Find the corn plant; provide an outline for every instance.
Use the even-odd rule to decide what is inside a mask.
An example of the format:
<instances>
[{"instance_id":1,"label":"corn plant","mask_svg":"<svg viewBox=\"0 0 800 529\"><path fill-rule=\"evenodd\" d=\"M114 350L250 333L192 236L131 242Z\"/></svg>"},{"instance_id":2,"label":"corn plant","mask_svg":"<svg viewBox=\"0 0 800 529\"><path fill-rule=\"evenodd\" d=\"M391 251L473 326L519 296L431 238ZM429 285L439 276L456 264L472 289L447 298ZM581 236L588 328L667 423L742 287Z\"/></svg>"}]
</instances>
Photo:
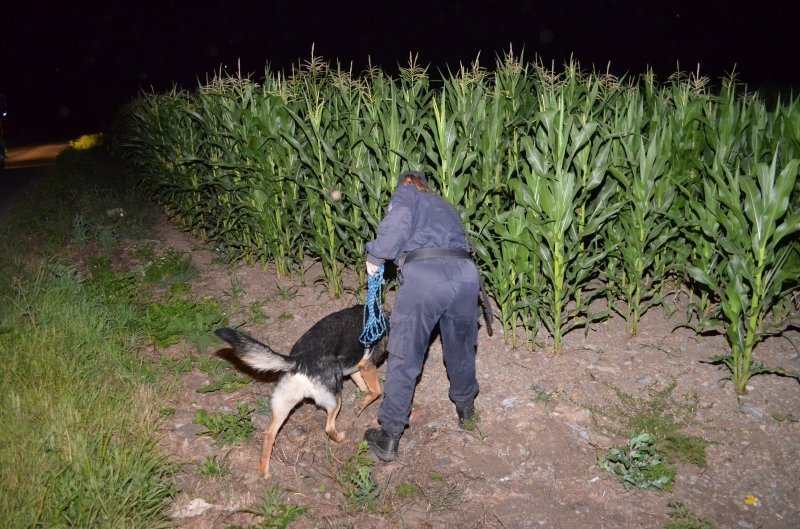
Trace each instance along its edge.
<instances>
[{"instance_id":1,"label":"corn plant","mask_svg":"<svg viewBox=\"0 0 800 529\"><path fill-rule=\"evenodd\" d=\"M771 371L753 358L754 349L765 337L785 325L786 321L766 321L778 301L800 287L800 256L795 236L800 228L800 212L789 209L791 195L797 180L799 159L793 159L780 168L776 151L770 163L755 162L742 169L741 162L716 158L707 171L714 182L703 189L711 196L701 198L720 204L716 216L719 232L706 232L709 223L699 223L698 228L706 237L717 236L716 242L724 253L724 262L715 269L701 269L692 265L688 270L693 279L713 291L719 300L719 317L732 351L713 359L729 369L735 392L745 394L750 376Z\"/></svg>"},{"instance_id":2,"label":"corn plant","mask_svg":"<svg viewBox=\"0 0 800 529\"><path fill-rule=\"evenodd\" d=\"M531 134L520 138L526 156L522 165L522 178L510 183L516 203L533 210L538 242L535 247L541 262L542 278L547 284L541 319L553 338L554 351L561 350L563 335L572 329L603 317L604 313L589 314L587 307L588 299L583 296L590 280L595 279L597 263L606 256L596 237L602 225L619 210L620 204L614 200L615 183L607 178L609 145L599 132L597 123L585 122L567 111L567 103L556 88L541 93L541 107L530 126ZM585 180L577 163L582 149L591 151L588 174ZM576 211L583 211L581 226Z\"/></svg>"},{"instance_id":3,"label":"corn plant","mask_svg":"<svg viewBox=\"0 0 800 529\"><path fill-rule=\"evenodd\" d=\"M648 138L636 133L619 139L625 154L625 166L609 168L621 184L621 191L626 203L614 222L609 223L606 234L619 263L619 275L615 282L625 305L624 314L629 334L634 335L638 334L640 318L649 308L660 301L661 286L666 279L663 265L666 246L678 233L677 225L669 213L675 190L668 168L671 141L669 125L651 131ZM623 311L615 306L615 310Z\"/></svg>"}]
</instances>

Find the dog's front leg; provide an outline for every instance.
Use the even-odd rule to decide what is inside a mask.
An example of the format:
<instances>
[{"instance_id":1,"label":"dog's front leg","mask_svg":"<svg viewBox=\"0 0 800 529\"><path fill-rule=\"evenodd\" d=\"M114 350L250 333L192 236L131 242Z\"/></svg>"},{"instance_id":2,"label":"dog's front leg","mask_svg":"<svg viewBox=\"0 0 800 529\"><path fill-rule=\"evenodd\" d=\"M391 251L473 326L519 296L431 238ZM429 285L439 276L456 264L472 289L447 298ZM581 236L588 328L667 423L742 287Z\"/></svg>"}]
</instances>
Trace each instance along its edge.
<instances>
[{"instance_id":1,"label":"dog's front leg","mask_svg":"<svg viewBox=\"0 0 800 529\"><path fill-rule=\"evenodd\" d=\"M365 358L358 364L359 374L365 384L366 389L369 393L362 401L358 413L359 416L367 406L379 398L382 392L379 380L378 381L377 369L374 363L370 360Z\"/></svg>"}]
</instances>

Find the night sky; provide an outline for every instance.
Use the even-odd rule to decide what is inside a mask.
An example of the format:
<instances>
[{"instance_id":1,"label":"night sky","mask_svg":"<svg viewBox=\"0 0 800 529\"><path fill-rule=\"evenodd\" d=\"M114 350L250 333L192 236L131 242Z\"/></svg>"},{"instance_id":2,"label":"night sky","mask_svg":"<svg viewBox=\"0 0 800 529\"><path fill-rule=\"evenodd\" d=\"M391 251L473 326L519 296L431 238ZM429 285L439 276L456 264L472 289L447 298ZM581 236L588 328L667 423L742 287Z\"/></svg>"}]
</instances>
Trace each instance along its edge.
<instances>
[{"instance_id":1,"label":"night sky","mask_svg":"<svg viewBox=\"0 0 800 529\"><path fill-rule=\"evenodd\" d=\"M174 1L148 2L47 2L6 0L0 8L0 89L6 96L10 113L3 123L9 145L72 138L84 133L106 130L116 110L143 90L165 91L176 85L190 90L221 66L235 71L240 60L242 71L261 78L268 63L273 71L286 70L310 57L313 43L316 55L362 72L370 61L391 74L414 53L431 74L473 62L480 52L482 66L492 69L497 56L513 46L514 52L560 66L572 56L586 69L610 70L614 75L639 75L650 65L661 81L677 70L696 71L716 80L735 69L750 88L800 88L800 2L697 0L692 1L632 0L539 1L529 0L454 0L349 2L344 0L235 2Z\"/></svg>"}]
</instances>

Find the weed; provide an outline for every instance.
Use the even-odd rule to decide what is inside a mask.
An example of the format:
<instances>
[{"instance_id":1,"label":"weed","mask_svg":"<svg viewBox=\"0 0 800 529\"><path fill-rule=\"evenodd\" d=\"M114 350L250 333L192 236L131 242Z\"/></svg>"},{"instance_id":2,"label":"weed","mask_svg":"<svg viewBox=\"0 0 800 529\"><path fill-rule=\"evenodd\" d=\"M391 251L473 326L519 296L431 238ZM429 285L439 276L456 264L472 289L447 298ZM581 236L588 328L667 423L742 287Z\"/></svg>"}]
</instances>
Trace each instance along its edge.
<instances>
[{"instance_id":1,"label":"weed","mask_svg":"<svg viewBox=\"0 0 800 529\"><path fill-rule=\"evenodd\" d=\"M132 258L140 262L149 262L154 260L156 256L156 252L155 250L156 246L155 242L150 241L145 243L137 244L128 251L128 255Z\"/></svg>"},{"instance_id":2,"label":"weed","mask_svg":"<svg viewBox=\"0 0 800 529\"><path fill-rule=\"evenodd\" d=\"M431 480L435 482L441 482L445 479L442 473L437 471L434 471L431 476Z\"/></svg>"},{"instance_id":3,"label":"weed","mask_svg":"<svg viewBox=\"0 0 800 529\"><path fill-rule=\"evenodd\" d=\"M203 352L213 343L218 341L212 334L213 329L227 324L227 319L220 305L215 300L207 299L196 301L175 299L164 302L152 304L147 307L143 324L147 337L160 347L167 347L185 339L194 345L198 351Z\"/></svg>"},{"instance_id":4,"label":"weed","mask_svg":"<svg viewBox=\"0 0 800 529\"><path fill-rule=\"evenodd\" d=\"M338 479L347 502L347 507L350 511L359 512L377 512L378 507L377 501L383 490L372 478L371 474L374 463L367 455L370 446L363 440L358 446L354 455L349 458Z\"/></svg>"},{"instance_id":5,"label":"weed","mask_svg":"<svg viewBox=\"0 0 800 529\"><path fill-rule=\"evenodd\" d=\"M191 262L190 256L184 253L170 248L165 251L160 257L152 259L141 269L140 273L145 282L156 285L165 285L176 282L186 282L196 278L198 276L198 272Z\"/></svg>"},{"instance_id":6,"label":"weed","mask_svg":"<svg viewBox=\"0 0 800 529\"><path fill-rule=\"evenodd\" d=\"M618 399L618 403L600 407L583 405L592 412L594 423L604 433L626 438L631 438L643 433L651 434L656 449L671 458L688 462L702 467L706 464L705 451L709 442L701 437L688 434L682 431L692 424L698 408L698 398L694 394L680 401L671 396L678 382L674 381L659 391L654 385L648 386L642 394L636 396L628 394L617 388L611 387Z\"/></svg>"},{"instance_id":7,"label":"weed","mask_svg":"<svg viewBox=\"0 0 800 529\"><path fill-rule=\"evenodd\" d=\"M280 297L284 300L289 301L294 300L299 290L295 287L285 287L279 284L278 284L276 288Z\"/></svg>"},{"instance_id":8,"label":"weed","mask_svg":"<svg viewBox=\"0 0 800 529\"><path fill-rule=\"evenodd\" d=\"M439 512L456 506L468 501L464 498L463 491L458 485L444 482L442 477L441 485L431 489L422 491L428 502L428 510L434 512Z\"/></svg>"},{"instance_id":9,"label":"weed","mask_svg":"<svg viewBox=\"0 0 800 529\"><path fill-rule=\"evenodd\" d=\"M249 529L285 529L289 524L297 519L307 511L306 507L290 503L284 503L281 499L282 492L277 489L277 487L273 487L272 489L264 491L261 502L253 506L241 510L262 518L261 522L249 526Z\"/></svg>"},{"instance_id":10,"label":"weed","mask_svg":"<svg viewBox=\"0 0 800 529\"><path fill-rule=\"evenodd\" d=\"M464 419L460 421L460 424L463 429L471 432L475 430L480 419L479 413L476 410L470 419Z\"/></svg>"},{"instance_id":11,"label":"weed","mask_svg":"<svg viewBox=\"0 0 800 529\"><path fill-rule=\"evenodd\" d=\"M159 410L159 414L165 417L169 417L174 415L177 411L176 408L172 407L165 407L160 409Z\"/></svg>"},{"instance_id":12,"label":"weed","mask_svg":"<svg viewBox=\"0 0 800 529\"><path fill-rule=\"evenodd\" d=\"M268 320L269 316L263 311L262 304L260 301L255 301L250 304L249 309L249 316L248 321L255 324L264 322Z\"/></svg>"},{"instance_id":13,"label":"weed","mask_svg":"<svg viewBox=\"0 0 800 529\"><path fill-rule=\"evenodd\" d=\"M644 433L631 438L627 446L616 447L612 448L607 456L598 463L602 470L618 475L626 490L653 488L661 490L671 490L674 480L675 470L664 462L664 455L657 451L652 434Z\"/></svg>"},{"instance_id":14,"label":"weed","mask_svg":"<svg viewBox=\"0 0 800 529\"><path fill-rule=\"evenodd\" d=\"M199 370L207 374L212 377L224 370L227 369L227 365L224 361L218 360L213 357L207 356L195 357L195 362Z\"/></svg>"},{"instance_id":15,"label":"weed","mask_svg":"<svg viewBox=\"0 0 800 529\"><path fill-rule=\"evenodd\" d=\"M181 296L188 295L191 291L191 286L187 283L178 281L170 285L169 290L170 294L174 296Z\"/></svg>"},{"instance_id":16,"label":"weed","mask_svg":"<svg viewBox=\"0 0 800 529\"><path fill-rule=\"evenodd\" d=\"M78 245L84 245L89 242L91 234L91 226L89 221L82 215L78 213L73 217L72 226L71 244Z\"/></svg>"},{"instance_id":17,"label":"weed","mask_svg":"<svg viewBox=\"0 0 800 529\"><path fill-rule=\"evenodd\" d=\"M283 312L279 317L279 319L283 321L287 321L293 319L294 316L291 313L287 312Z\"/></svg>"},{"instance_id":18,"label":"weed","mask_svg":"<svg viewBox=\"0 0 800 529\"><path fill-rule=\"evenodd\" d=\"M104 248L114 248L118 246L121 238L115 226L111 225L103 225L97 227L96 235L97 243Z\"/></svg>"},{"instance_id":19,"label":"weed","mask_svg":"<svg viewBox=\"0 0 800 529\"><path fill-rule=\"evenodd\" d=\"M261 394L256 397L253 403L255 411L258 415L267 416L271 414L271 404L269 398L265 395Z\"/></svg>"},{"instance_id":20,"label":"weed","mask_svg":"<svg viewBox=\"0 0 800 529\"><path fill-rule=\"evenodd\" d=\"M232 393L252 382L252 378L248 377L239 377L233 373L229 373L224 375L219 379L212 382L197 389L196 392L202 394L220 391L228 393Z\"/></svg>"},{"instance_id":21,"label":"weed","mask_svg":"<svg viewBox=\"0 0 800 529\"><path fill-rule=\"evenodd\" d=\"M200 474L206 477L217 477L227 473L228 471L226 463L218 458L217 454L212 457L206 459L200 468Z\"/></svg>"},{"instance_id":22,"label":"weed","mask_svg":"<svg viewBox=\"0 0 800 529\"><path fill-rule=\"evenodd\" d=\"M104 296L108 302L131 301L135 299L137 294L137 290L133 274L114 272L109 257L103 256L90 259L89 264L91 272L91 285Z\"/></svg>"},{"instance_id":23,"label":"weed","mask_svg":"<svg viewBox=\"0 0 800 529\"><path fill-rule=\"evenodd\" d=\"M161 366L175 376L191 372L193 368L195 357L189 354L185 354L181 359L177 360L171 357L166 356L161 358Z\"/></svg>"},{"instance_id":24,"label":"weed","mask_svg":"<svg viewBox=\"0 0 800 529\"><path fill-rule=\"evenodd\" d=\"M773 419L779 422L798 422L798 418L793 415L794 414L788 413L774 412L772 415Z\"/></svg>"},{"instance_id":25,"label":"weed","mask_svg":"<svg viewBox=\"0 0 800 529\"><path fill-rule=\"evenodd\" d=\"M195 412L194 423L206 427L196 435L210 435L218 446L222 446L247 441L251 438L256 429L252 422L251 417L254 410L245 404L240 404L235 412L223 412L211 414L202 409Z\"/></svg>"},{"instance_id":26,"label":"weed","mask_svg":"<svg viewBox=\"0 0 800 529\"><path fill-rule=\"evenodd\" d=\"M534 401L537 402L548 403L556 392L556 390L552 390L548 391L543 387L537 384L533 384L529 389L534 392Z\"/></svg>"},{"instance_id":27,"label":"weed","mask_svg":"<svg viewBox=\"0 0 800 529\"><path fill-rule=\"evenodd\" d=\"M405 482L396 485L395 489L397 494L400 499L407 499L421 493L421 488L417 485L413 483Z\"/></svg>"},{"instance_id":28,"label":"weed","mask_svg":"<svg viewBox=\"0 0 800 529\"><path fill-rule=\"evenodd\" d=\"M674 499L668 502L667 507L672 510L669 514L671 521L666 524L665 529L714 529L715 525L710 519L699 516L686 507L683 501Z\"/></svg>"}]
</instances>

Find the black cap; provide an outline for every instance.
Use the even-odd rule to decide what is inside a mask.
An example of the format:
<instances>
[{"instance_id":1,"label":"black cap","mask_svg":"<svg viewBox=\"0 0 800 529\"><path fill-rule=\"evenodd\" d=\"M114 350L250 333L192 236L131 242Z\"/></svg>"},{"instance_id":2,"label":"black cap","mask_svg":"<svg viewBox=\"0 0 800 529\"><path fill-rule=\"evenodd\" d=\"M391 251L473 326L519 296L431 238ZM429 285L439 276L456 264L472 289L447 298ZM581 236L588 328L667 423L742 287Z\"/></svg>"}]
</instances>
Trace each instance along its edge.
<instances>
[{"instance_id":1,"label":"black cap","mask_svg":"<svg viewBox=\"0 0 800 529\"><path fill-rule=\"evenodd\" d=\"M412 171L406 171L400 174L398 181L398 185L401 185L403 181L406 176L415 176L419 178L425 185L427 188L428 184L427 176L423 173L416 171L410 170Z\"/></svg>"}]
</instances>

